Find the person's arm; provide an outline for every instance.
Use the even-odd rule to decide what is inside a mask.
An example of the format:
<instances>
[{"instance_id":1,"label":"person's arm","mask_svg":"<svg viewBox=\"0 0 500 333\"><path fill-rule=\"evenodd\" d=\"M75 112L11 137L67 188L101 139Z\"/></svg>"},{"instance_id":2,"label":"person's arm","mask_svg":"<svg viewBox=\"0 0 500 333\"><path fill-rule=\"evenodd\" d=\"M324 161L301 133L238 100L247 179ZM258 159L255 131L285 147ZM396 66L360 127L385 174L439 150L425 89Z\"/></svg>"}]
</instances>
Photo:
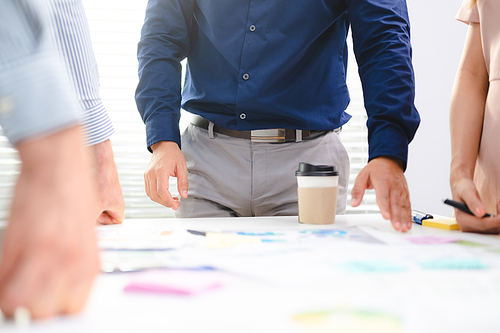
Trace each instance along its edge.
<instances>
[{"instance_id":1,"label":"person's arm","mask_svg":"<svg viewBox=\"0 0 500 333\"><path fill-rule=\"evenodd\" d=\"M17 307L22 306L29 310L33 318L43 318L60 314L75 313L83 307L98 269L98 256L94 226L95 218L98 214L93 198L87 163L83 156L81 132L79 127L73 127L47 136L17 143L16 147L19 151L22 163L22 169L15 188L8 227L4 235L2 258L0 262L0 308L8 316L12 316Z\"/></svg>"},{"instance_id":2,"label":"person's arm","mask_svg":"<svg viewBox=\"0 0 500 333\"><path fill-rule=\"evenodd\" d=\"M54 32L60 52L66 63L80 107L83 112L82 122L88 151L91 157L93 178L97 186L97 200L102 212L96 221L102 224L112 224L121 223L124 218L125 205L109 138L114 133L114 129L106 109L101 100L99 89L99 77L96 59L93 51L88 24L82 1L51 0L51 9L52 19L55 23Z\"/></svg>"},{"instance_id":3,"label":"person's arm","mask_svg":"<svg viewBox=\"0 0 500 333\"><path fill-rule=\"evenodd\" d=\"M6 135L19 151L22 163L21 172L17 181L11 206L9 222L3 241L3 251L0 263L0 309L10 317L18 306L26 307L34 318L38 318L78 311L83 306L98 268L98 259L94 225L98 212L89 175L88 161L84 156L78 113L64 66L52 44L45 1L26 0L21 7L16 0L3 0L0 12L0 94L0 123Z\"/></svg>"},{"instance_id":4,"label":"person's arm","mask_svg":"<svg viewBox=\"0 0 500 333\"><path fill-rule=\"evenodd\" d=\"M193 0L150 0L146 10L146 16L138 48L139 72L139 82L136 92L136 104L146 126L147 142L147 147L153 154L145 175L145 186L147 195L154 201L177 210L180 204L177 198L173 198L168 190L169 177L177 177L178 183L178 190L182 197L187 197L188 185L186 164L180 149L180 136L179 127L181 96L181 66L180 61L187 57L190 49L190 39L189 32L193 18Z\"/></svg>"},{"instance_id":5,"label":"person's arm","mask_svg":"<svg viewBox=\"0 0 500 333\"><path fill-rule=\"evenodd\" d=\"M480 27L479 23L470 23L467 35L462 59L456 74L450 107L451 157L450 184L454 200L465 202L475 216L469 215L460 211L456 211L456 219L462 231L500 232L500 217L481 219L486 212L473 181L474 172L480 144L484 117L485 104L489 86L489 80L483 53L481 40Z\"/></svg>"},{"instance_id":6,"label":"person's arm","mask_svg":"<svg viewBox=\"0 0 500 333\"><path fill-rule=\"evenodd\" d=\"M420 117L414 105L414 77L411 59L410 31L406 2L402 0L381 1L371 0L347 0L355 53L363 88L365 106L368 116L369 163L360 173L351 192L352 198L351 205L356 206L360 205L365 189L375 189L378 204L384 218L389 219L396 230L405 231L411 229L411 208L406 180L404 176L407 161L408 145L413 138L420 121Z\"/></svg>"}]
</instances>

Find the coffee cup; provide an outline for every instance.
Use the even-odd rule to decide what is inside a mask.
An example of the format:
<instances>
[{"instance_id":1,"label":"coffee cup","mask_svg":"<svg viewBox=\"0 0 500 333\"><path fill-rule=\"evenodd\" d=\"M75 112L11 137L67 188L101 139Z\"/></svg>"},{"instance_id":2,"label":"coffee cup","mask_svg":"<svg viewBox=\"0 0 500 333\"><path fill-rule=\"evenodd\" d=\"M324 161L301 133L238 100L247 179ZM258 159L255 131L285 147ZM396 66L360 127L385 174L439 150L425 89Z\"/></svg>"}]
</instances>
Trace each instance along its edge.
<instances>
[{"instance_id":1,"label":"coffee cup","mask_svg":"<svg viewBox=\"0 0 500 333\"><path fill-rule=\"evenodd\" d=\"M325 225L323 224L333 224L335 220L337 202L339 173L335 166L323 165L313 165L306 163L300 163L296 172L298 188L298 218L300 223Z\"/></svg>"}]
</instances>

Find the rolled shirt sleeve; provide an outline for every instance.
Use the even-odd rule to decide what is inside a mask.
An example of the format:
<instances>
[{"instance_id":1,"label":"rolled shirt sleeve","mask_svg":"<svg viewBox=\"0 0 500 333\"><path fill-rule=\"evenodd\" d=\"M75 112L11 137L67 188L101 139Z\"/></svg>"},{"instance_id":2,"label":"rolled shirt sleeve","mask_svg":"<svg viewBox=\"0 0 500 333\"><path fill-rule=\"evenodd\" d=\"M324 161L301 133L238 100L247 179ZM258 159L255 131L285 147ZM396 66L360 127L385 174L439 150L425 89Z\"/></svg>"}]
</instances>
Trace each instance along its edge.
<instances>
[{"instance_id":1,"label":"rolled shirt sleeve","mask_svg":"<svg viewBox=\"0 0 500 333\"><path fill-rule=\"evenodd\" d=\"M87 145L93 145L108 140L115 131L107 110L101 100L98 68L92 46L87 18L83 4L80 0L51 0L51 12L55 41L59 51L65 62L79 104L82 111L82 122Z\"/></svg>"},{"instance_id":2,"label":"rolled shirt sleeve","mask_svg":"<svg viewBox=\"0 0 500 333\"><path fill-rule=\"evenodd\" d=\"M146 126L147 140L147 147L151 151L150 146L161 141L173 141L181 146L179 125L181 102L181 66L180 61L187 57L190 49L190 42L189 29L193 11L193 0L172 0L168 1L150 0L146 10L146 18L142 29L140 41L138 47L139 75L139 82L136 92L136 101L139 112Z\"/></svg>"},{"instance_id":3,"label":"rolled shirt sleeve","mask_svg":"<svg viewBox=\"0 0 500 333\"><path fill-rule=\"evenodd\" d=\"M52 133L79 124L80 117L66 72L59 56L52 43L47 3L43 0L32 1L28 0L1 0L0 27L0 123L8 139L14 144L20 141Z\"/></svg>"},{"instance_id":4,"label":"rolled shirt sleeve","mask_svg":"<svg viewBox=\"0 0 500 333\"><path fill-rule=\"evenodd\" d=\"M455 18L459 21L466 23L479 23L479 12L477 6L477 2L476 4L472 4L472 0L464 0Z\"/></svg>"},{"instance_id":5,"label":"rolled shirt sleeve","mask_svg":"<svg viewBox=\"0 0 500 333\"><path fill-rule=\"evenodd\" d=\"M363 88L365 106L368 116L369 159L384 156L390 156L400 158L406 165L408 152L408 145L413 138L420 122L420 117L414 105L415 91L415 83L411 57L412 53L410 41L410 28L406 2L402 0L350 0L349 5L349 14L351 19L352 33L355 53Z\"/></svg>"}]
</instances>

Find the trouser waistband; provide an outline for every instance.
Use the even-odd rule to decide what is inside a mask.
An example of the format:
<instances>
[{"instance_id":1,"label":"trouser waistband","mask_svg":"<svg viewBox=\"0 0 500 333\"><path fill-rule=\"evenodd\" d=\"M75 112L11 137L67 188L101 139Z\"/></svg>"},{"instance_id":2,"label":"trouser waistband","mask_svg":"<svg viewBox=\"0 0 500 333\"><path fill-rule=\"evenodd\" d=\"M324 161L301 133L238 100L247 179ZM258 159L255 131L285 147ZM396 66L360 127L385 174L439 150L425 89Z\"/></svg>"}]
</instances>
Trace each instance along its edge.
<instances>
[{"instance_id":1,"label":"trouser waistband","mask_svg":"<svg viewBox=\"0 0 500 333\"><path fill-rule=\"evenodd\" d=\"M209 135L213 138L213 133L218 133L232 137L251 140L253 142L279 143L290 142L299 142L305 139L313 139L324 135L332 130L306 130L286 129L282 128L276 129L248 130L241 131L229 129L216 125L212 122L198 115L193 115L190 122L194 125L209 131ZM333 130L338 133L340 133L341 127Z\"/></svg>"}]
</instances>

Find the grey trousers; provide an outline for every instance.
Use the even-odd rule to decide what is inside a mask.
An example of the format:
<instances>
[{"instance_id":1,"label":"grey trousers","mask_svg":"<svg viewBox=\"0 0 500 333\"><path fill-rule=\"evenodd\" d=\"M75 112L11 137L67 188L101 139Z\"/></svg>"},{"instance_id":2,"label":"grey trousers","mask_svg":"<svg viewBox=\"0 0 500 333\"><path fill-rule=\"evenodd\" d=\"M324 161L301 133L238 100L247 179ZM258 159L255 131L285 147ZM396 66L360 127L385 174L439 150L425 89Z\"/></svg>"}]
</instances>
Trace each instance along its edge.
<instances>
[{"instance_id":1,"label":"grey trousers","mask_svg":"<svg viewBox=\"0 0 500 333\"><path fill-rule=\"evenodd\" d=\"M181 205L176 213L176 217L294 216L298 215L296 171L300 162L304 162L312 164L335 165L340 172L337 214L345 214L350 166L348 155L337 133L332 132L317 138L300 142L278 143L253 143L249 140L230 137L216 133L213 139L209 138L208 131L190 124L182 135L182 151L187 162L189 184L188 197L180 199Z\"/></svg>"}]
</instances>

